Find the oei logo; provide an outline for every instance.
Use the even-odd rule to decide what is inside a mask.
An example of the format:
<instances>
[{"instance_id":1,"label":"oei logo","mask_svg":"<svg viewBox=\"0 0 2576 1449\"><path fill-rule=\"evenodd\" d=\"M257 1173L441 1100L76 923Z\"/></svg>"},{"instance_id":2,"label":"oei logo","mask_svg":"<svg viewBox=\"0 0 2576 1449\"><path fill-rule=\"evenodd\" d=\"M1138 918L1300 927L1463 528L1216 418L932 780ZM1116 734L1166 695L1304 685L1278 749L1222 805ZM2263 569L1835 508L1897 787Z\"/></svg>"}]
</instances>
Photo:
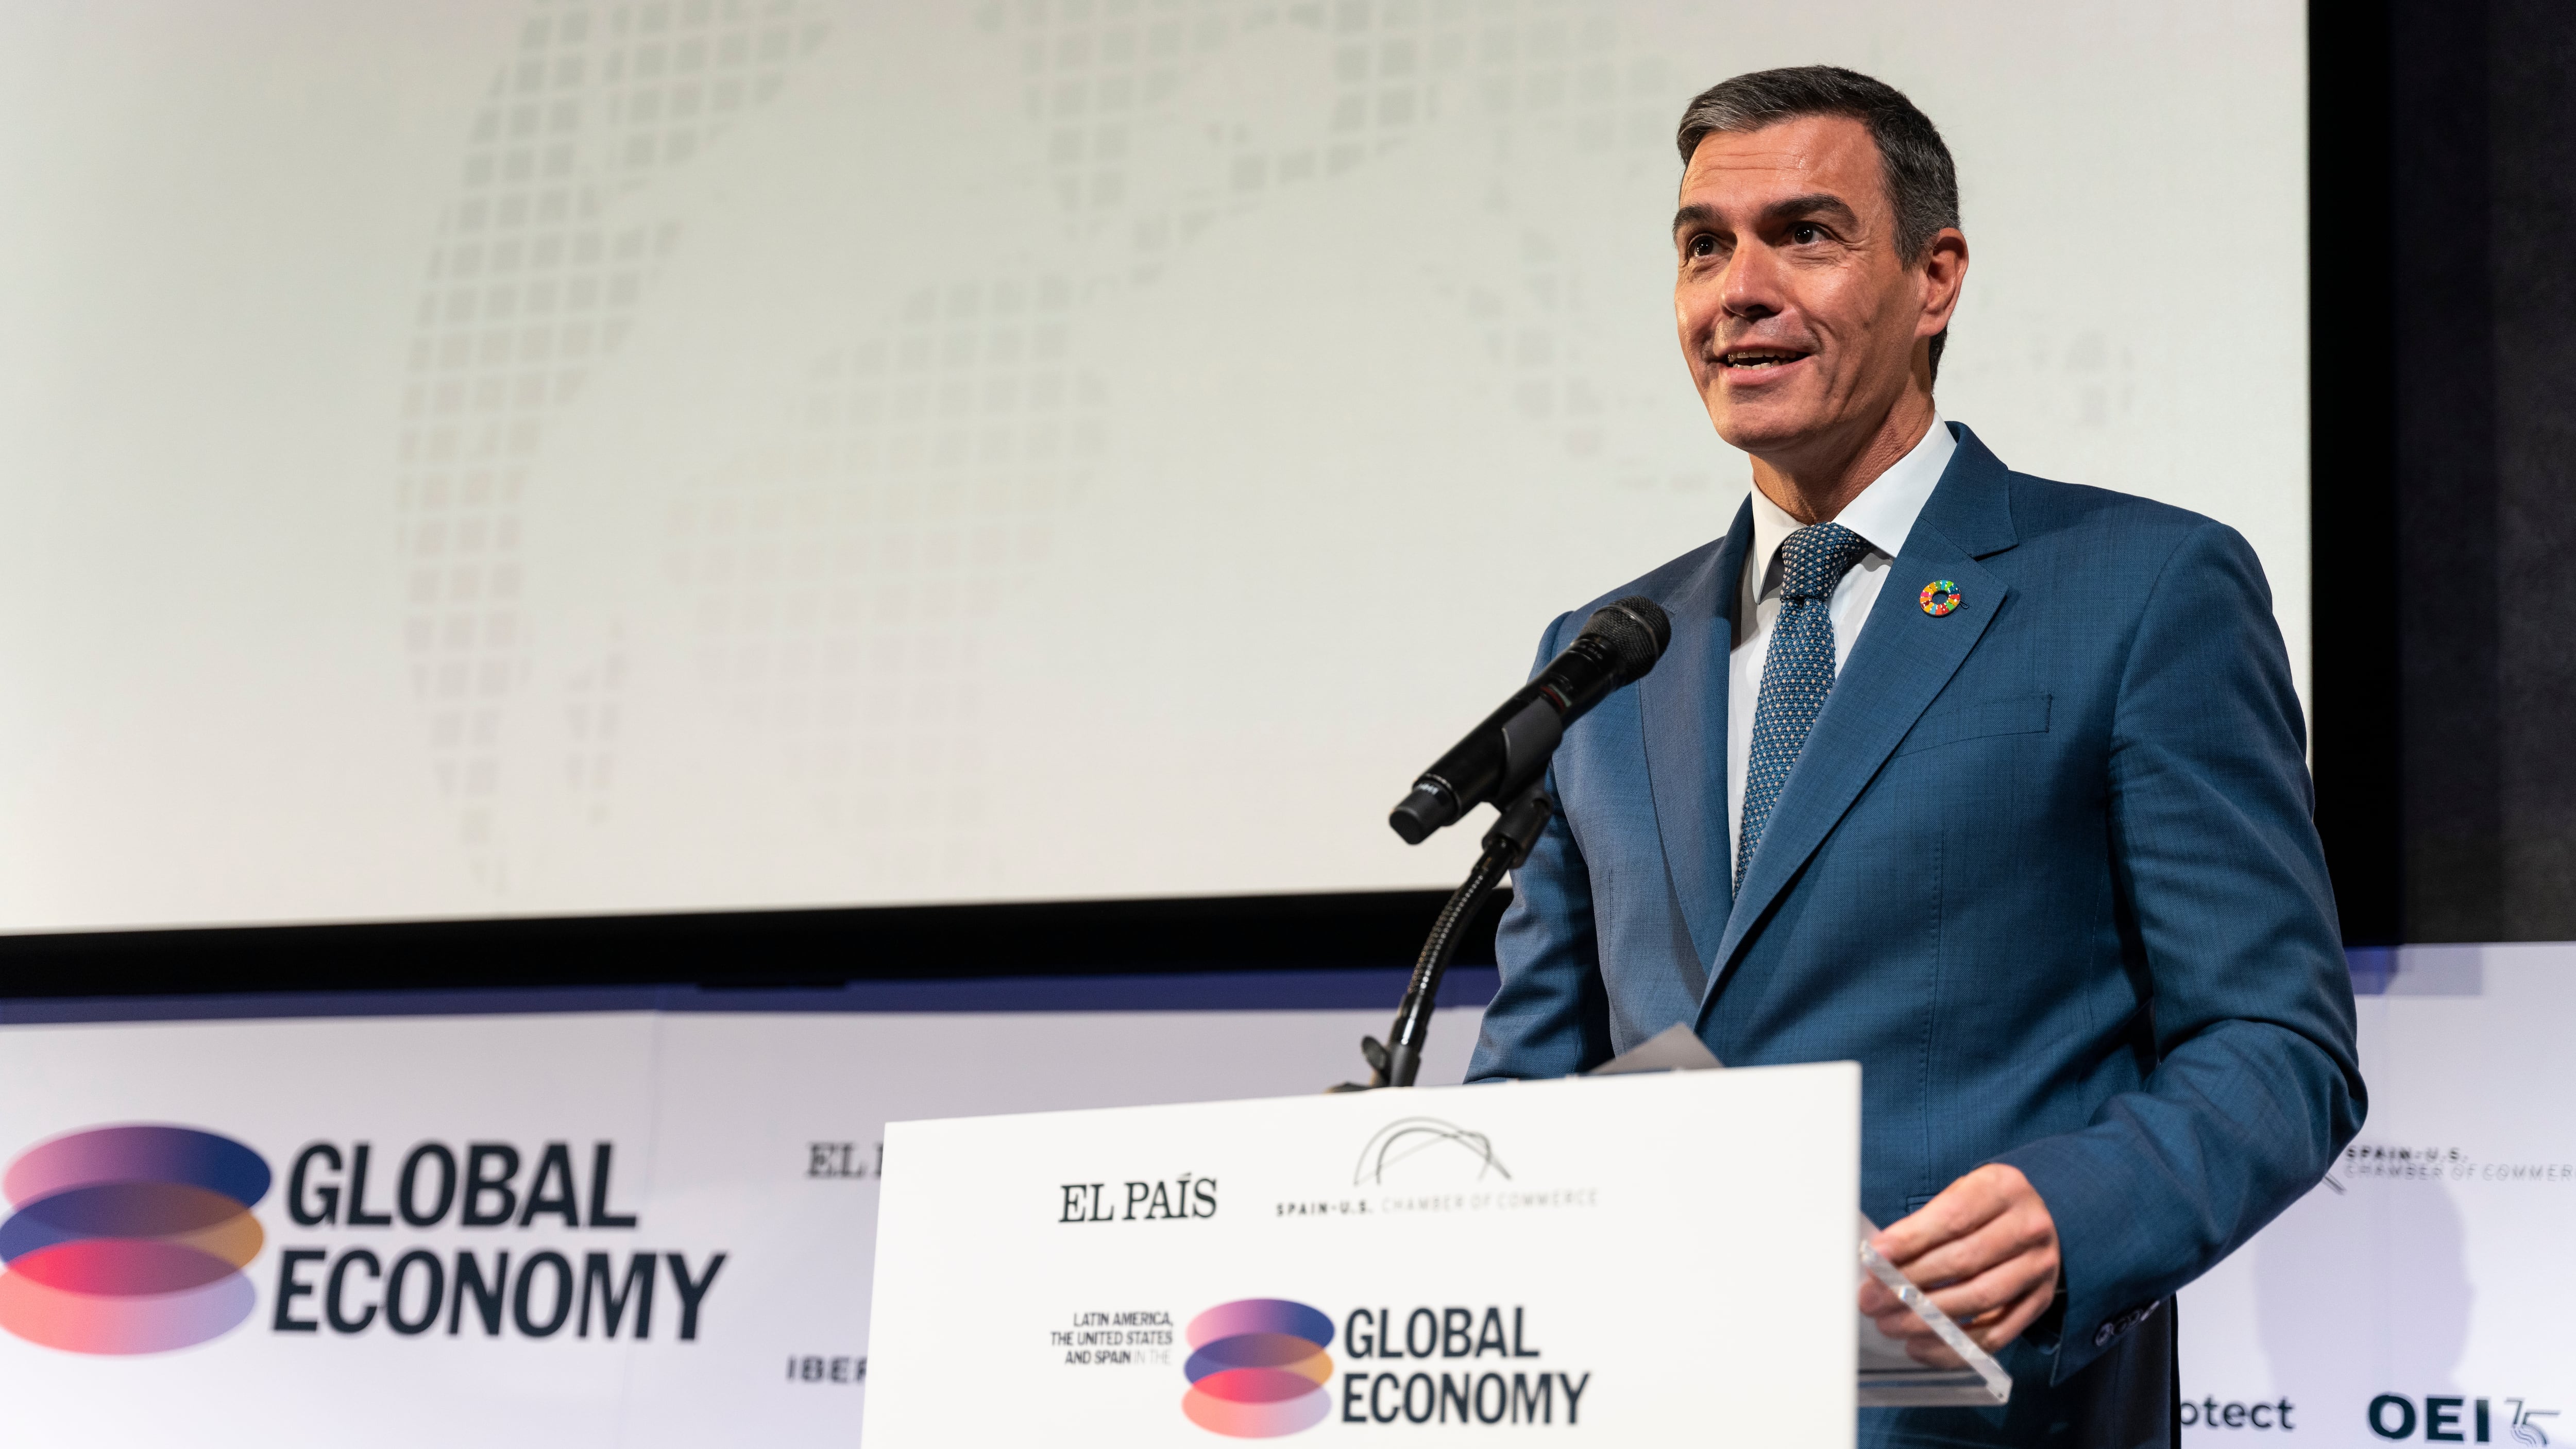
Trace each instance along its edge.
<instances>
[{"instance_id":1,"label":"oei logo","mask_svg":"<svg viewBox=\"0 0 2576 1449\"><path fill-rule=\"evenodd\" d=\"M2512 1442L2544 1449L2552 1443L2545 1421L2557 1418L2559 1410L2529 1408L2524 1399L2429 1395L2419 1401L2404 1395L2384 1392L2371 1400L2366 1418L2372 1432L2381 1440L2400 1441L2416 1437L2420 1427L2422 1438L2430 1442L2498 1443L2499 1428Z\"/></svg>"}]
</instances>

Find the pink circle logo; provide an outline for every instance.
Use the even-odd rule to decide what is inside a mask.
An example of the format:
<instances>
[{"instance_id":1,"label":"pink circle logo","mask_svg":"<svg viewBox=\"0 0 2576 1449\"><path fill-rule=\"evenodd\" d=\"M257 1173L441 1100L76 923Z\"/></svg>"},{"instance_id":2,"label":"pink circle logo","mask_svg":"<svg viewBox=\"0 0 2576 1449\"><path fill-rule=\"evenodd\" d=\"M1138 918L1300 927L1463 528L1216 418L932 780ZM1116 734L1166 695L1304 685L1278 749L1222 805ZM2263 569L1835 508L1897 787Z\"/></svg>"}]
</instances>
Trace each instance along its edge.
<instances>
[{"instance_id":1,"label":"pink circle logo","mask_svg":"<svg viewBox=\"0 0 2576 1449\"><path fill-rule=\"evenodd\" d=\"M263 1231L249 1210L271 1186L271 1171L257 1153L234 1140L188 1127L122 1124L72 1133L32 1147L9 1165L0 1187L15 1211L0 1227L0 1327L23 1340L71 1352L116 1355L167 1351L209 1341L245 1321L255 1305L255 1290L242 1272L264 1244Z\"/></svg>"},{"instance_id":2,"label":"pink circle logo","mask_svg":"<svg viewBox=\"0 0 2576 1449\"><path fill-rule=\"evenodd\" d=\"M1184 1368L1192 1386L1181 1401L1185 1415L1201 1427L1223 1436L1243 1438L1280 1437L1313 1427L1328 1415L1331 1400L1326 1387L1334 1368L1326 1350L1335 1332L1332 1320L1314 1308L1287 1300L1249 1299L1220 1304L1191 1320L1184 1335L1193 1351Z\"/></svg>"}]
</instances>

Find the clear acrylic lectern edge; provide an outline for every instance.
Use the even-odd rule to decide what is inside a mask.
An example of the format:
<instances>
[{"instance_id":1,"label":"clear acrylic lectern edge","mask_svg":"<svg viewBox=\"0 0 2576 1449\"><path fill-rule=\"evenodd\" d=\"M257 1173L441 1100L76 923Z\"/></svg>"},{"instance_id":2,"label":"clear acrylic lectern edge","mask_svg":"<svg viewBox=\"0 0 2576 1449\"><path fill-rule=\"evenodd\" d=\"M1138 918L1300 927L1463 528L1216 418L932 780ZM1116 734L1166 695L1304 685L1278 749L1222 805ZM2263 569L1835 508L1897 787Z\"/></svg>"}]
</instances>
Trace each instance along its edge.
<instances>
[{"instance_id":1,"label":"clear acrylic lectern edge","mask_svg":"<svg viewBox=\"0 0 2576 1449\"><path fill-rule=\"evenodd\" d=\"M2010 1375L1914 1284L1869 1245L1878 1228L1859 1214L1858 1272L1876 1278L1918 1316L1967 1366L1960 1368L1938 1368L1913 1359L1900 1342L1880 1332L1874 1321L1855 1312L1858 1337L1857 1401L1860 1407L1996 1406L2010 1400ZM1722 1064L1687 1026L1679 1023L1588 1074L1605 1075L1722 1068Z\"/></svg>"}]
</instances>

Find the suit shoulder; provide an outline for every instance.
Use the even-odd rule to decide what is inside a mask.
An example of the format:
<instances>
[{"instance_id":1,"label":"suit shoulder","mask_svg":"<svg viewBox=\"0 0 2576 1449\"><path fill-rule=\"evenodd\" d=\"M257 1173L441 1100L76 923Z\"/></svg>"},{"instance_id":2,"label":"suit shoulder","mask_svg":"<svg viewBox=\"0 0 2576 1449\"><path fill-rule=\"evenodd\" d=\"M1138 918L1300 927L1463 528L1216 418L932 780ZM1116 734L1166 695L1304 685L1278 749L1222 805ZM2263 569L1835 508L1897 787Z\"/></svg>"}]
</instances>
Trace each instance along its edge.
<instances>
[{"instance_id":1,"label":"suit shoulder","mask_svg":"<svg viewBox=\"0 0 2576 1449\"><path fill-rule=\"evenodd\" d=\"M1681 597L1708 584L1727 541L1723 535L1670 560L1648 572L1582 603L1565 617L1578 620L1589 616L1590 612L1623 598L1642 594L1670 610Z\"/></svg>"},{"instance_id":2,"label":"suit shoulder","mask_svg":"<svg viewBox=\"0 0 2576 1449\"><path fill-rule=\"evenodd\" d=\"M2052 545L2078 556L2116 564L2125 570L2146 569L2151 576L2169 561L2193 556L2261 568L2250 543L2236 528L2198 512L2131 494L2015 473L2010 475L2012 517L2022 545L2047 551Z\"/></svg>"},{"instance_id":3,"label":"suit shoulder","mask_svg":"<svg viewBox=\"0 0 2576 1449\"><path fill-rule=\"evenodd\" d=\"M2251 543L2231 526L2191 510L2107 489L2067 484L2016 473L2011 475L2012 519L2020 540L2011 571L2027 587L2050 581L2078 586L2096 607L2118 612L2117 599L2139 607L2178 580L2236 579L2269 615L2270 585Z\"/></svg>"},{"instance_id":4,"label":"suit shoulder","mask_svg":"<svg viewBox=\"0 0 2576 1449\"><path fill-rule=\"evenodd\" d=\"M2161 540L2171 544L2205 528L2227 528L2204 514L2143 497L2102 488L2061 482L2016 472L2010 474L2011 504L2015 525L2026 533L2042 534L2069 529L2105 529L2145 542Z\"/></svg>"}]
</instances>

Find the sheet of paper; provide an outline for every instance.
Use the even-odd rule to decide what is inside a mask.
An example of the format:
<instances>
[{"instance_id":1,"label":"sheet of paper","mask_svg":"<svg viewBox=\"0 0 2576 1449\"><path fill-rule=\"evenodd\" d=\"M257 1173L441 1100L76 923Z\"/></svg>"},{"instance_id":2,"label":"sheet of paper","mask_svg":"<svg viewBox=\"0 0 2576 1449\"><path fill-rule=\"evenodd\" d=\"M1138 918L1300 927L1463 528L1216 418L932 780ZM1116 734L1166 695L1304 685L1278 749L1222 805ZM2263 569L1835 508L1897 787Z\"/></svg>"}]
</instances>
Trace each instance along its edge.
<instances>
[{"instance_id":1,"label":"sheet of paper","mask_svg":"<svg viewBox=\"0 0 2576 1449\"><path fill-rule=\"evenodd\" d=\"M1586 1075L1603 1076L1674 1070L1720 1069L1723 1064L1685 1023L1678 1022L1631 1050L1594 1069Z\"/></svg>"}]
</instances>

